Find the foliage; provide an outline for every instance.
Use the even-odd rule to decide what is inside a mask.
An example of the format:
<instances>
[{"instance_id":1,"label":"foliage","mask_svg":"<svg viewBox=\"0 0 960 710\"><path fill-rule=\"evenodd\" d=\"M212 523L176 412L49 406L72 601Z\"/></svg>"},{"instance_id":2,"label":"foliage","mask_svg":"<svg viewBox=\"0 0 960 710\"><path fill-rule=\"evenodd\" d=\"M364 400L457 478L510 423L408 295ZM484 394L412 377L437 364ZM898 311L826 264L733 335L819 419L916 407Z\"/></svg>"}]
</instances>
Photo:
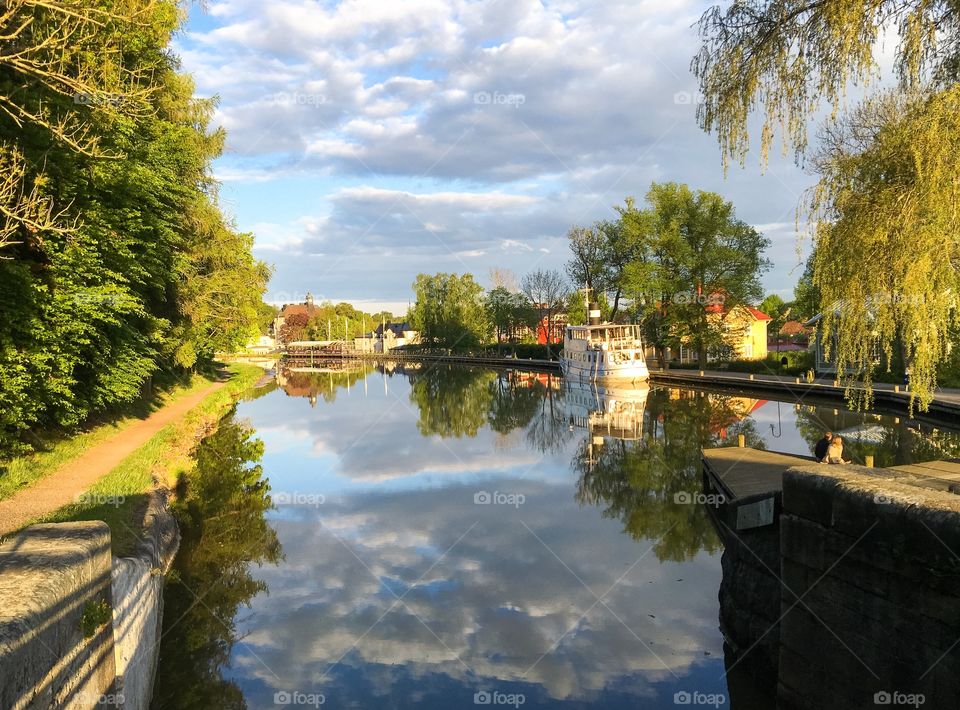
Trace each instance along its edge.
<instances>
[{"instance_id":1,"label":"foliage","mask_svg":"<svg viewBox=\"0 0 960 710\"><path fill-rule=\"evenodd\" d=\"M488 338L489 326L483 296L483 290L470 273L462 275L439 273L432 276L419 273L414 284L416 301L410 313L410 319L415 329L420 331L422 342L427 345L451 348L476 346Z\"/></svg>"},{"instance_id":2,"label":"foliage","mask_svg":"<svg viewBox=\"0 0 960 710\"><path fill-rule=\"evenodd\" d=\"M356 338L374 331L383 324L390 324L393 320L393 315L388 312L371 314L358 310L351 303L343 302L335 304L328 300L314 306L305 335L294 339L327 340L342 340Z\"/></svg>"},{"instance_id":3,"label":"foliage","mask_svg":"<svg viewBox=\"0 0 960 710\"><path fill-rule=\"evenodd\" d=\"M487 295L485 305L488 320L494 328L495 341L499 343L505 340L512 341L516 338L518 333L534 325L536 321L536 315L531 308L527 299L520 292L513 292L501 286L492 289Z\"/></svg>"},{"instance_id":4,"label":"foliage","mask_svg":"<svg viewBox=\"0 0 960 710\"><path fill-rule=\"evenodd\" d=\"M238 234L219 209L209 164L223 150L223 132L208 130L215 104L194 98L192 81L180 72L168 45L182 18L173 0L68 0L59 3L15 0L0 10L0 32L16 51L0 53L0 211L0 453L18 450L31 429L77 426L94 413L135 401L152 372L206 367L215 350L230 350L256 332L261 297L270 272L250 255L251 235Z\"/></svg>"},{"instance_id":5,"label":"foliage","mask_svg":"<svg viewBox=\"0 0 960 710\"><path fill-rule=\"evenodd\" d=\"M112 609L109 603L105 600L95 601L89 600L84 603L81 611L80 630L85 638L89 638L93 637L97 630L112 619Z\"/></svg>"},{"instance_id":6,"label":"foliage","mask_svg":"<svg viewBox=\"0 0 960 710\"><path fill-rule=\"evenodd\" d=\"M173 570L167 582L158 674L166 681L157 685L154 703L165 708L245 707L240 688L221 675L237 637L235 621L240 605L249 603L256 594L266 591L266 584L251 573L251 564L275 564L283 558L280 543L265 516L271 505L269 486L258 462L263 454L263 444L246 425L236 421L232 413L222 420L216 431L201 443L196 455L196 469L188 476L186 499L175 507L183 535Z\"/></svg>"},{"instance_id":7,"label":"foliage","mask_svg":"<svg viewBox=\"0 0 960 710\"><path fill-rule=\"evenodd\" d=\"M814 282L813 274L815 254L815 250L808 258L803 272L794 288L794 295L792 316L802 322L808 321L820 312L822 299L819 289Z\"/></svg>"},{"instance_id":8,"label":"foliage","mask_svg":"<svg viewBox=\"0 0 960 710\"><path fill-rule=\"evenodd\" d=\"M828 305L819 327L829 357L834 358L847 385L858 379L869 385L877 340L888 364L900 357L911 369L911 395L924 409L933 397L938 364L948 358L950 326L957 322L957 295L960 284L960 196L956 187L960 170L960 85L938 93L906 96L888 93L867 101L843 117L825 137L815 162L821 180L808 196L811 220L817 222L813 280ZM870 389L853 400L869 406ZM836 353L829 353L835 335Z\"/></svg>"},{"instance_id":9,"label":"foliage","mask_svg":"<svg viewBox=\"0 0 960 710\"><path fill-rule=\"evenodd\" d=\"M775 339L779 339L779 333L787 319L789 318L793 310L793 303L786 303L778 294L770 294L760 303L759 308L760 311L770 316L772 320L768 324L768 336L772 336Z\"/></svg>"},{"instance_id":10,"label":"foliage","mask_svg":"<svg viewBox=\"0 0 960 710\"><path fill-rule=\"evenodd\" d=\"M744 158L749 146L748 117L753 109L764 107L761 150L765 159L775 124L784 127L784 146L792 145L799 157L807 145L807 119L822 102L833 108L815 164L820 180L806 202L815 237L813 271L798 295L805 311L825 311L822 330L839 336L835 354L846 384L862 378L864 386L848 387L848 395L855 404L870 404L873 352L878 343L887 367L901 359L912 371L911 403L927 408L936 385L937 366L947 358L947 334L955 321L958 243L955 215L957 211L957 81L960 76L960 18L955 0L878 0L866 3L794 0L753 0L707 11L699 24L704 43L692 66L705 96L698 115L702 127L716 132L726 157ZM899 81L895 89L871 95L860 105L837 120L848 83L878 75L875 56L881 31L896 28L900 40L894 56ZM819 295L822 300L815 309L808 302Z\"/></svg>"},{"instance_id":11,"label":"foliage","mask_svg":"<svg viewBox=\"0 0 960 710\"><path fill-rule=\"evenodd\" d=\"M647 195L649 210L638 210L631 199L619 209L625 232L637 246L638 258L625 269L625 284L627 291L639 305L648 338L659 350L682 339L698 352L700 366L704 368L708 349L724 343L723 318L711 317L711 312L726 311L760 297L759 276L770 264L762 255L770 242L746 223L736 218L733 205L715 193L691 190L688 186L674 183L654 183Z\"/></svg>"},{"instance_id":12,"label":"foliage","mask_svg":"<svg viewBox=\"0 0 960 710\"><path fill-rule=\"evenodd\" d=\"M749 147L748 116L762 104L765 113L760 143L764 157L771 143L775 125L785 129L784 141L800 154L807 144L807 119L823 101L837 112L844 100L849 81L861 82L874 77L877 67L874 55L882 29L896 26L900 39L894 58L902 86L914 87L933 75L942 82L955 80L960 52L960 18L953 0L875 0L863 3L840 0L749 0L731 3L726 10L716 5L703 14L699 27L704 43L691 64L705 97L697 115L704 130L716 132L725 155L743 160Z\"/></svg>"}]
</instances>

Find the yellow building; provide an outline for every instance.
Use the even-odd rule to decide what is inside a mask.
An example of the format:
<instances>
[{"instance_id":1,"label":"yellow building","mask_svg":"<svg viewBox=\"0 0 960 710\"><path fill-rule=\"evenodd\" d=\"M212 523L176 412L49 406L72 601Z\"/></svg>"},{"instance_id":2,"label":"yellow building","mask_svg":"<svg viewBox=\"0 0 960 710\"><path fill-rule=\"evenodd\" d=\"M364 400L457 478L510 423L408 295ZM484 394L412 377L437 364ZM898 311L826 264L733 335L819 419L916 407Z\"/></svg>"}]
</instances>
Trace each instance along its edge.
<instances>
[{"instance_id":1,"label":"yellow building","mask_svg":"<svg viewBox=\"0 0 960 710\"><path fill-rule=\"evenodd\" d=\"M718 305L707 306L710 319L722 329L724 344L723 348L712 348L708 354L708 361L727 360L760 360L766 358L768 352L767 345L767 329L772 317L750 306L737 305L725 311ZM697 352L684 343L681 343L679 357L681 363L697 361Z\"/></svg>"},{"instance_id":2,"label":"yellow building","mask_svg":"<svg viewBox=\"0 0 960 710\"><path fill-rule=\"evenodd\" d=\"M768 325L772 318L768 315L752 307L738 305L722 315L725 335L724 340L731 349L733 359L763 359L767 357Z\"/></svg>"}]
</instances>

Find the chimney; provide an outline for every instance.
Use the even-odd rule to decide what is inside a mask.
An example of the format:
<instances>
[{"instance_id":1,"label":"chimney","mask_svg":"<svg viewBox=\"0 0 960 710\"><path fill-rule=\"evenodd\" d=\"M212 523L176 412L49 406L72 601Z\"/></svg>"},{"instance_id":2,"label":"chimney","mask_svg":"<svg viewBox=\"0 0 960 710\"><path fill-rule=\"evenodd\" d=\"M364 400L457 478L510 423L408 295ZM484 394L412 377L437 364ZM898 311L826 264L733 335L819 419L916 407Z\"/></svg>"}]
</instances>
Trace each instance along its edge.
<instances>
[{"instance_id":1,"label":"chimney","mask_svg":"<svg viewBox=\"0 0 960 710\"><path fill-rule=\"evenodd\" d=\"M588 325L601 325L601 311L598 303L594 302L590 302L588 306Z\"/></svg>"}]
</instances>

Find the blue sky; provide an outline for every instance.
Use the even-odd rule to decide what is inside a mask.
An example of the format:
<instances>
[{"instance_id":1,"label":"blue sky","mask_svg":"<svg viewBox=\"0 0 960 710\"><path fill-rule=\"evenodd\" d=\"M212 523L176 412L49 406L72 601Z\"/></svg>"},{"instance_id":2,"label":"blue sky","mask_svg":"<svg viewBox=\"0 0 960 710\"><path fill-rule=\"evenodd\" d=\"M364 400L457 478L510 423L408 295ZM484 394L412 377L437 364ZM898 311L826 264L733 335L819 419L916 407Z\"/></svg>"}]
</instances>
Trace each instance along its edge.
<instances>
[{"instance_id":1,"label":"blue sky","mask_svg":"<svg viewBox=\"0 0 960 710\"><path fill-rule=\"evenodd\" d=\"M228 130L227 152L215 165L223 203L240 228L256 233L256 254L276 267L267 298L276 301L300 300L308 289L319 299L345 300L370 310L385 306L402 313L411 297L411 284L418 272L472 272L486 285L490 268L508 268L519 276L533 268L561 268L568 257L565 234L570 226L609 217L627 195L642 199L652 181L672 180L719 192L734 202L739 216L762 230L774 242L768 254L775 266L763 279L766 290L790 297L808 246L796 237L796 208L812 178L787 159L775 154L764 172L756 154L724 177L717 142L695 125L696 85L688 66L699 45L694 24L708 4L684 0L576 2L422 0L318 2L314 0L212 0L203 9L192 3L188 22L175 44L185 69L194 75L198 95L220 97L214 123Z\"/></svg>"}]
</instances>

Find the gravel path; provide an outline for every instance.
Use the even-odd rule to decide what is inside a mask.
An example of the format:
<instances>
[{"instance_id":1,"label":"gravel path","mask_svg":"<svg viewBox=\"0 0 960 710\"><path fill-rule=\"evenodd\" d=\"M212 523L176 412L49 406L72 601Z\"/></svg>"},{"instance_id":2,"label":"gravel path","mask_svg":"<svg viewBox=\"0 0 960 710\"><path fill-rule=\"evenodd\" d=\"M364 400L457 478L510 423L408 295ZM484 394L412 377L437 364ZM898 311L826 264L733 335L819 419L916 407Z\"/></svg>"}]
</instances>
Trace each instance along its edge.
<instances>
[{"instance_id":1,"label":"gravel path","mask_svg":"<svg viewBox=\"0 0 960 710\"><path fill-rule=\"evenodd\" d=\"M92 447L75 459L65 464L56 471L25 488L6 500L0 501L0 536L16 530L32 520L52 512L74 501L76 497L117 466L164 427L178 420L207 396L224 385L224 382L217 382L199 391L186 396L154 412L148 417L129 426L110 438Z\"/></svg>"}]
</instances>

